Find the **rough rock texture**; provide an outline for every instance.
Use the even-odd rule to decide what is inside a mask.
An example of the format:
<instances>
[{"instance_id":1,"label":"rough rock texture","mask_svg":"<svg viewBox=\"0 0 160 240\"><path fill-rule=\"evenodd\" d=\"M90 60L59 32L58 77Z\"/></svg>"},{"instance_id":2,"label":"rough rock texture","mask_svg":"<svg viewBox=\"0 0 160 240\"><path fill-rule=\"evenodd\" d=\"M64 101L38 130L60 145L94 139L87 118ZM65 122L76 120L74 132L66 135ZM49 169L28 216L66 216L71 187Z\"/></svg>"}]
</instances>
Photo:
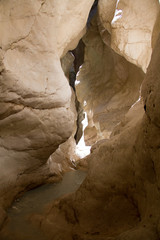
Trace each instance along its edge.
<instances>
[{"instance_id":1,"label":"rough rock texture","mask_svg":"<svg viewBox=\"0 0 160 240\"><path fill-rule=\"evenodd\" d=\"M159 13L156 21L154 27L152 35L152 48L154 48L156 44L160 31L160 10L159 8Z\"/></svg>"},{"instance_id":2,"label":"rough rock texture","mask_svg":"<svg viewBox=\"0 0 160 240\"><path fill-rule=\"evenodd\" d=\"M129 109L138 99L140 95L140 87L144 77L143 72L139 68L128 62L122 57L114 52L109 46L104 43L103 38L99 32L99 29L97 25L97 18L95 18L87 33L83 39L85 46L85 60L78 74L77 79L76 91L78 99L83 106L88 115L89 123L88 127L85 130L85 141L88 145L92 145L96 140L109 137L113 129L123 118L125 114Z\"/></svg>"},{"instance_id":3,"label":"rough rock texture","mask_svg":"<svg viewBox=\"0 0 160 240\"><path fill-rule=\"evenodd\" d=\"M112 29L111 24L112 20L114 16L117 3L117 0L107 0L109 1L103 0L99 0L98 10L100 21L104 29L103 28L103 32L107 31L111 34Z\"/></svg>"},{"instance_id":4,"label":"rough rock texture","mask_svg":"<svg viewBox=\"0 0 160 240\"><path fill-rule=\"evenodd\" d=\"M33 172L38 174L38 166L42 169L48 158L58 147L60 144L68 139L72 133L75 120L74 108L71 104L72 91L62 70L60 62L60 58L65 55L68 50L74 48L84 33L88 14L92 4L93 0L79 2L72 0L65 0L57 2L53 0L6 0L0 2L0 106L0 191L4 198L4 192L9 193L7 187L12 186L24 176ZM29 182L34 181L30 175ZM26 179L24 185L27 184L27 178L23 177ZM43 171L39 170L41 176ZM49 168L45 165L44 169ZM10 196L7 197L9 202Z\"/></svg>"},{"instance_id":5,"label":"rough rock texture","mask_svg":"<svg viewBox=\"0 0 160 240\"><path fill-rule=\"evenodd\" d=\"M60 175L60 177L63 173L71 168L75 168L75 161L79 159L78 158L76 155L76 142L74 136L76 132L77 128L77 121L74 121L74 125L72 131L72 133L69 139L63 143L59 145L59 146L55 152L50 156L47 162L48 167L51 175ZM77 116L77 114L75 106L75 96L73 92L71 102L72 104L72 108L70 109L74 109L74 116Z\"/></svg>"},{"instance_id":6,"label":"rough rock texture","mask_svg":"<svg viewBox=\"0 0 160 240\"><path fill-rule=\"evenodd\" d=\"M136 1L128 0L121 0L117 1L114 17L112 20L109 15L108 19L104 18L106 10L107 8L108 10L112 9L110 12L113 13L113 6L115 2L100 0L100 4L99 12L100 18L104 28L108 31L112 33L111 42L112 48L121 55L122 55L128 60L138 66L142 67L142 68L145 73L150 61L152 50L151 42L153 29L159 12L159 2L156 0L141 0L143 1L135 0Z\"/></svg>"},{"instance_id":7,"label":"rough rock texture","mask_svg":"<svg viewBox=\"0 0 160 240\"><path fill-rule=\"evenodd\" d=\"M160 152L160 117L159 107L160 99L160 72L159 68L160 54L160 36L155 47L149 67L142 85L142 99L132 106L122 121L113 131L110 139L101 141L92 147L92 154L88 157L89 169L88 176L77 192L57 201L50 205L44 215L35 216L34 221L36 220L38 226L46 235L48 239L87 240L139 240L143 239L148 240L156 240L160 239L160 180L159 162ZM150 52L150 46L146 53L146 45L143 50L146 57L141 63L138 54L135 62L142 67L145 72L147 68ZM155 9L151 8L148 16L156 16ZM138 8L138 1L133 1L137 3L137 10L141 9L143 14L141 3ZM136 21L143 19L141 13L141 18L137 17ZM152 1L147 1L145 8ZM149 17L151 23L154 17ZM139 23L138 26L141 26L141 20ZM150 31L150 39L152 38ZM123 51L122 54L127 55ZM120 0L119 3L124 2ZM132 50L131 55L132 60Z\"/></svg>"},{"instance_id":8,"label":"rough rock texture","mask_svg":"<svg viewBox=\"0 0 160 240\"><path fill-rule=\"evenodd\" d=\"M158 66L160 59L159 49L160 38L155 49L143 86L143 94L144 102L142 100L137 103L130 109L125 118L121 123L114 131L110 140L105 140L99 144L95 145L92 150L94 152L88 157L89 163L89 172L87 178L76 193L62 199L52 204L44 216L36 216L34 220L39 221L39 226L49 238L58 239L80 239L87 240L91 239L100 240L104 239L107 240L139 240L143 239L150 240L158 240L160 237L160 230L159 226L160 218L160 207L159 203L160 199L159 173L159 141L160 132L158 104L160 100L159 91L159 84L160 72ZM146 105L146 113L144 110L144 104Z\"/></svg>"},{"instance_id":9,"label":"rough rock texture","mask_svg":"<svg viewBox=\"0 0 160 240\"><path fill-rule=\"evenodd\" d=\"M32 216L31 220L38 226L39 231L43 231L47 239L62 240L154 240L160 240L160 167L159 163L160 151L160 112L159 108L160 98L160 72L159 68L160 56L160 36L155 47L149 67L142 85L142 98L131 107L119 125L115 127L111 134L111 138L102 140L92 147L92 154L88 157L89 167L88 176L77 192L58 200L50 205L45 213L41 215ZM101 33L101 37L96 35L94 31L89 31L96 43L98 37L101 41L97 52L94 43L91 47L95 49L95 54L93 57L103 62L102 56L106 56L106 50L113 62L111 74L120 76L120 78L113 78L109 85L115 81L109 92L111 97L107 107L111 105L111 111L118 102L117 98L122 101L119 104L129 108L132 104L129 99L129 95L133 101L135 96L139 96L140 83L137 79L142 74L136 66L131 65L118 55L118 56L109 49L110 43L110 38L107 39L107 32L109 37L111 33L111 45L125 57L133 63L135 63L146 72L151 53L151 46L152 32L158 10L158 1L137 1L129 1L119 0L117 7L121 6L123 10L123 17L112 23L112 28L110 31L108 23L112 17L107 18L107 30L105 34ZM116 35L118 28L113 29L113 24L117 25L119 21L126 24L127 28L125 38L121 35ZM84 100L88 99L88 103L95 112L97 105L93 103L92 92L87 92ZM120 47L118 44L124 42L124 46L131 40L136 39L127 51ZM115 6L115 1L101 1L103 4L108 3L111 7ZM94 94L96 102L100 103L96 98L102 97L98 94ZM108 65L101 70L109 72L107 67L112 65ZM155 36L157 36L159 28L155 27ZM140 43L136 41L138 36L137 31L140 35ZM121 88L116 92L117 87L120 83ZM136 46L135 56L132 47ZM128 26L132 26L131 21L134 27L128 30ZM146 24L146 33L144 33L144 24ZM101 75L97 75L97 81L99 81ZM88 96L88 94L92 99L92 106ZM131 87L133 81L137 84ZM133 95L131 89L136 89ZM120 29L125 34L125 29ZM116 94L110 93L111 89ZM128 73L128 79L124 74ZM99 88L99 82L95 82ZM102 92L105 87L103 83ZM103 26L102 22L99 31ZM106 45L102 45L102 40ZM5 236L1 232L1 237ZM149 10L146 15L146 9ZM116 12L115 16L120 13ZM140 74L136 75L138 71Z\"/></svg>"}]
</instances>

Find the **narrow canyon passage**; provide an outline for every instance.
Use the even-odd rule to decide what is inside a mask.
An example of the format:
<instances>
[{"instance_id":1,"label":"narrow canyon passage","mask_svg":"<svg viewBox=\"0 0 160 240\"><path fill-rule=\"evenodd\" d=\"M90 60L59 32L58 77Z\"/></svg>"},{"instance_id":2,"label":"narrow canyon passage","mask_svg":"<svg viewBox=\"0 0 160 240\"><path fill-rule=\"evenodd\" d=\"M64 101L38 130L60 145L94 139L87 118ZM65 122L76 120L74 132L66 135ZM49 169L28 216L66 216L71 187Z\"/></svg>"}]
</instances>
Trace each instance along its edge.
<instances>
[{"instance_id":1,"label":"narrow canyon passage","mask_svg":"<svg viewBox=\"0 0 160 240\"><path fill-rule=\"evenodd\" d=\"M50 0L1 0L0 5L0 156L0 240L7 240L143 240L160 240L160 173L159 169L160 151L160 112L159 108L160 100L160 74L159 70L160 50L159 0L89 0L85 1L65 0L60 1Z\"/></svg>"}]
</instances>

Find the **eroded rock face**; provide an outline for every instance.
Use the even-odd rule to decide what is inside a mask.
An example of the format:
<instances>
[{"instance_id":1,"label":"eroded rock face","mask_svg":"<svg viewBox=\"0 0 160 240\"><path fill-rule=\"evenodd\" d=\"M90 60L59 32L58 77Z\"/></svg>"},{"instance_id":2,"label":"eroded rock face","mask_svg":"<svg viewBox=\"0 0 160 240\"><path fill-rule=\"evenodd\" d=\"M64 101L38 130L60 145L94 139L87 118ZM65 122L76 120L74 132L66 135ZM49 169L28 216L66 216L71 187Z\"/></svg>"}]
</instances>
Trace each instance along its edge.
<instances>
[{"instance_id":1,"label":"eroded rock face","mask_svg":"<svg viewBox=\"0 0 160 240\"><path fill-rule=\"evenodd\" d=\"M154 24L150 25L156 18L156 14L155 7L158 2L154 2L151 8L151 1L147 0L145 9L150 6L150 15L145 18L147 28L146 35L144 33L144 21L141 14L136 19L132 19L135 31L135 23L140 33L140 46L144 36L148 36L143 46L143 51L136 45L138 50L133 56L132 43L129 53L120 48L119 43L124 42L124 47L129 39L125 34L125 40L121 34L114 37L117 30L110 29L108 24L111 18L107 18L107 34L104 34L96 35L94 27L90 33L99 48L95 50L95 56L93 56L94 49L96 44L91 45L88 49L88 55L91 51L91 56L96 59L103 62L101 58L103 55L108 64L104 77L100 75L94 76L93 81L96 86L93 86L93 93L99 86L99 82L94 82L94 78L105 80L101 90L102 94L102 101L110 96L106 105L112 112L116 104L127 106L129 103L129 110L119 125L115 127L109 140L104 139L96 144L92 147L92 154L88 157L89 169L88 176L77 192L55 202L50 205L45 213L41 215L32 217L32 221L37 224L40 230L44 232L48 239L82 240L139 240L143 239L148 240L158 240L160 237L160 200L159 159L160 133L159 106L160 98L159 93L160 89L159 82L160 74L159 65L160 57L159 50L160 40L158 40L151 62L144 81L142 84L142 99L135 104L130 108L131 104L130 97L134 102L135 96L139 96L140 84L139 77L142 73L134 66L129 63L117 54L113 53L109 47L110 43L107 39L107 35L111 33L111 46L113 46L112 39L116 40L114 48L132 62L142 67L145 72L147 68L151 50L149 42L152 37L152 28ZM141 11L142 0L138 6L139 1L124 1L120 0L119 3L124 9L124 14L120 20L124 20L123 16L132 17L137 16L136 11ZM95 99L89 91L92 101L89 101L88 90L84 100L88 99L88 106L95 111L98 104L102 104L98 100L101 96L94 94ZM111 86L110 90L106 96L105 84L109 87ZM126 26L131 26L130 20L126 18ZM108 55L112 61L112 65L106 60ZM108 2L111 8L111 1L100 1L104 4ZM92 70L97 67L97 60L93 65ZM139 56L140 52L144 57L143 62ZM131 15L127 15L126 10L129 14L131 9L134 10ZM105 71L106 66L103 68L96 71ZM137 29L134 35L137 42ZM132 89L131 85L133 82L136 83ZM98 31L104 27L102 23ZM132 5L127 9L127 3ZM90 76L86 64L87 74ZM59 102L65 105L64 100ZM142 32L138 28L142 26ZM123 101L119 103L117 98ZM135 10L135 3L138 3ZM90 81L88 86L92 86ZM131 91L135 87L135 92ZM146 21L148 17L150 21ZM127 30L127 34L131 32ZM107 82L105 77L107 74Z\"/></svg>"},{"instance_id":2,"label":"eroded rock face","mask_svg":"<svg viewBox=\"0 0 160 240\"><path fill-rule=\"evenodd\" d=\"M117 0L107 0L109 1L103 0L99 0L98 10L100 21L104 29L103 30L104 32L107 31L111 34L112 29L111 24L112 20L114 16L117 3Z\"/></svg>"},{"instance_id":3,"label":"eroded rock face","mask_svg":"<svg viewBox=\"0 0 160 240\"><path fill-rule=\"evenodd\" d=\"M129 109L138 99L140 95L140 87L144 77L143 72L137 67L130 63L124 58L114 52L109 46L105 44L104 35L101 35L101 28L99 30L97 18L95 18L83 39L85 46L85 60L77 76L78 83L76 86L76 90L78 99L84 107L84 111L86 111L89 119L89 124L85 131L85 142L89 145L91 145L99 139L108 138L114 128L123 118L125 114Z\"/></svg>"},{"instance_id":4,"label":"eroded rock face","mask_svg":"<svg viewBox=\"0 0 160 240\"><path fill-rule=\"evenodd\" d=\"M159 92L160 72L159 68L160 54L160 37L153 53L151 61L144 81L142 84L142 99L132 106L119 125L112 132L111 139L101 141L92 147L92 154L88 157L89 165L89 170L87 178L76 193L66 197L51 204L45 214L40 216L35 216L35 219L38 223L39 228L44 231L48 238L63 239L95 240L99 239L110 240L138 240L142 239L153 240L158 240L160 237L160 212L159 163L160 130L159 117L159 103L160 99ZM144 70L148 67L149 56L144 50L143 54L147 56L144 61L141 62L137 54L135 63L141 66ZM130 12L130 8L125 5L126 10ZM151 16L155 14L154 10L150 12ZM138 9L138 1L136 10L141 8L141 2ZM119 42L117 40L117 50ZM121 55L126 55L123 51ZM132 50L130 57L132 60ZM125 1L119 1L119 4L123 2ZM141 26L141 22L137 26ZM149 39L152 38L151 33ZM151 49L149 47L149 54Z\"/></svg>"},{"instance_id":5,"label":"eroded rock face","mask_svg":"<svg viewBox=\"0 0 160 240\"><path fill-rule=\"evenodd\" d=\"M139 240L143 238L149 240L158 240L160 236L159 221L160 221L159 208L160 195L159 186L159 138L160 130L157 121L155 123L155 116L159 117L159 113L155 111L155 99L159 99L159 95L156 93L159 87L159 69L155 67L159 65L159 42L158 40L143 86L143 95L146 106L146 114L144 110L144 104L142 100L134 105L129 111L125 118L115 130L110 140L103 140L100 144L94 145L93 152L88 158L89 162L89 171L86 179L77 192L54 203L49 206L48 210L44 216L36 216L34 221L36 220L42 230L49 237L57 236L61 239L88 239ZM152 88L154 82L156 87ZM154 114L150 114L153 110ZM59 230L63 228L63 232Z\"/></svg>"},{"instance_id":6,"label":"eroded rock face","mask_svg":"<svg viewBox=\"0 0 160 240\"><path fill-rule=\"evenodd\" d=\"M50 154L54 152L60 144L67 140L72 133L76 118L75 113L75 108L71 102L72 91L61 67L60 58L70 49L74 49L84 32L88 14L93 0L79 2L66 0L58 2L51 0L16 0L0 1L0 29L1 33L0 40L0 118L0 163L1 167L0 172L0 186L1 192L6 191L7 185L11 185L23 175L36 169L38 175L37 168L45 164Z\"/></svg>"},{"instance_id":7,"label":"eroded rock face","mask_svg":"<svg viewBox=\"0 0 160 240\"><path fill-rule=\"evenodd\" d=\"M159 36L153 55L151 63L148 70L148 73L145 79L142 90L146 112L146 118L147 128L146 132L147 136L147 143L149 147L151 159L152 159L153 168L155 172L155 180L158 188L159 190L160 182L160 174L159 170L160 170L159 166L160 150L159 148L160 140L159 136L160 132L160 109L159 111L160 97L159 93L160 85L160 70L157 66L160 59L160 51L159 46L160 40L160 36Z\"/></svg>"},{"instance_id":8,"label":"eroded rock face","mask_svg":"<svg viewBox=\"0 0 160 240\"><path fill-rule=\"evenodd\" d=\"M152 34L153 30L159 10L159 2L156 0L144 0L140 2L138 0L134 1L130 0L123 0L117 1L116 7L115 9L114 18L107 18L109 19L104 18L106 9L110 9L113 14L113 5L115 4L115 0L111 5L111 1L106 1L100 0L101 6L104 6L99 8L99 12L100 18L104 28L105 29L112 33L111 41L111 45L114 50L118 53L123 56L128 60L138 66L142 67L142 68L145 73L150 60L152 49L151 43L152 39Z\"/></svg>"}]
</instances>

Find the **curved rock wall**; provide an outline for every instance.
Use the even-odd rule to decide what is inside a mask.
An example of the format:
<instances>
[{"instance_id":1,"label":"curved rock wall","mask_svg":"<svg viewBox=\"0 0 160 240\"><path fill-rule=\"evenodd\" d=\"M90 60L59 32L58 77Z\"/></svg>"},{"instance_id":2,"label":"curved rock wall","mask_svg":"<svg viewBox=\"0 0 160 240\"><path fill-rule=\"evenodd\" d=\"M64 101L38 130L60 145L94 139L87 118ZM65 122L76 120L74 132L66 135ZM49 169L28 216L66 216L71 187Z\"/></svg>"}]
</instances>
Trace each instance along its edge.
<instances>
[{"instance_id":1,"label":"curved rock wall","mask_svg":"<svg viewBox=\"0 0 160 240\"><path fill-rule=\"evenodd\" d=\"M144 77L143 72L137 67L130 63L124 58L117 54L107 45L105 43L104 35L100 35L102 30L99 27L99 23L96 18L95 18L83 39L85 46L85 60L78 74L77 78L78 82L77 81L76 91L78 99L84 107L84 111L87 112L89 120L89 126L85 130L85 134L86 143L92 145L96 140L109 137L113 129L123 118L125 114L129 109L138 99L140 95L140 87Z\"/></svg>"},{"instance_id":2,"label":"curved rock wall","mask_svg":"<svg viewBox=\"0 0 160 240\"><path fill-rule=\"evenodd\" d=\"M65 55L68 50L74 48L84 33L89 11L92 5L93 0L79 2L72 0L55 1L53 0L8 0L0 2L0 29L1 33L0 38L0 167L0 186L1 192L6 191L7 185L14 185L14 181L18 181L23 175L36 170L36 174L38 174L37 168L45 164L50 154L57 149L59 145L68 139L72 133L76 118L74 104L71 104L72 91L61 67L60 58ZM32 181L33 176L28 181ZM27 178L24 183L27 184Z\"/></svg>"},{"instance_id":3,"label":"curved rock wall","mask_svg":"<svg viewBox=\"0 0 160 240\"><path fill-rule=\"evenodd\" d=\"M159 42L158 40L143 86L143 95L146 106L146 114L144 110L144 104L142 100L134 105L129 111L122 122L115 130L110 140L104 140L96 145L92 149L92 154L88 157L89 165L89 170L87 178L76 193L65 197L59 201L55 202L49 206L45 214L40 216L36 216L35 219L38 223L41 229L49 238L55 236L61 239L82 239L127 240L138 240L142 239L151 240L158 240L160 237L160 227L159 203L160 199L159 176L159 137L160 131L158 123L159 113L155 111L159 97L157 93L159 90L159 68L157 67L159 63ZM156 87L153 87L154 83Z\"/></svg>"},{"instance_id":4,"label":"curved rock wall","mask_svg":"<svg viewBox=\"0 0 160 240\"><path fill-rule=\"evenodd\" d=\"M117 1L113 20L112 18L106 20L102 18L104 18L106 9L111 9L111 5L110 1L106 1L100 0L100 4L102 1L103 7L99 7L99 13L101 21L103 24L104 28L108 30L107 24L108 24L109 20L111 21L109 26L110 30L109 30L112 34L111 41L111 45L114 50L118 53L123 56L129 61L133 63L142 68L145 73L150 61L152 50L152 43L151 45L152 38L152 34L159 10L159 2L156 0L144 0L139 2L139 0L131 1L133 0L121 0Z\"/></svg>"},{"instance_id":5,"label":"curved rock wall","mask_svg":"<svg viewBox=\"0 0 160 240\"><path fill-rule=\"evenodd\" d=\"M76 193L55 202L49 206L45 214L40 216L35 217L42 231L50 238L55 236L59 239L108 240L139 240L143 239L148 240L158 240L160 237L160 195L159 166L160 126L159 115L160 88L159 84L160 73L159 69L160 53L160 37L154 49L149 67L148 63L151 53L151 49L149 45L146 49L146 41L144 41L144 47L142 53L144 61L140 61L138 52L133 62L133 55L131 50L129 57L131 61L142 67L144 71L148 68L145 78L142 84L142 99L132 106L119 125L115 127L109 140L104 140L99 142L92 147L92 154L88 157L89 169L87 178ZM133 25L136 23L139 28L145 17L143 10L147 7L151 7L148 15L146 25L156 20L157 13L158 9L158 1L151 5L151 1L146 1L146 6L142 10L142 1L132 1L133 6L137 2L137 11L141 11L135 22L133 17ZM119 1L119 4L124 3L125 10L129 12L133 8L127 8L127 1ZM119 41L117 40L116 50L119 49ZM122 49L121 54L126 57L126 53ZM152 39L152 32L151 30L148 39ZM136 39L139 34L134 34ZM120 41L122 40L121 35L119 35ZM155 12L155 5L157 6L157 10ZM136 11L132 11L135 16ZM126 43L127 37L123 42ZM90 33L94 36L94 32ZM159 28L156 34L158 35ZM88 98L88 93L85 97ZM139 49L139 42L137 48Z\"/></svg>"},{"instance_id":6,"label":"curved rock wall","mask_svg":"<svg viewBox=\"0 0 160 240\"><path fill-rule=\"evenodd\" d=\"M106 103L106 108L113 112L115 105L120 107L124 104L124 108L130 108L119 125L114 128L110 125L113 131L110 139L105 139L92 146L92 153L87 159L89 167L88 176L77 192L58 200L50 205L45 213L39 216L32 216L32 220L46 235L48 239L82 240L142 240L158 240L160 236L160 177L159 166L160 130L159 107L160 97L159 93L160 89L159 83L160 73L159 66L160 37L155 47L149 67L142 85L142 96L141 100L132 105L139 95L140 86L143 74L137 67L132 65L114 52L109 48L110 44L117 52L131 62L140 66L146 72L152 51L151 44L153 27L157 37L159 29L156 19L159 11L158 1L130 1L120 0L116 2L99 0L99 9L103 10L103 17L100 16L100 24L97 29L94 24L87 35L92 43L86 52L85 74L86 80L84 87L87 91L82 98L82 102L88 100L88 109L96 112L98 104L100 104L99 98ZM43 135L48 143L59 142L52 133L56 131L56 136L62 136L60 140L64 141L71 133L73 122L69 116L66 122L66 115L58 115L63 107L72 117L72 112L69 107L71 92L59 66L59 56L63 56L68 48L67 33L65 32L65 49L60 47L61 43L57 44L57 54L53 51L54 57L46 51L40 54L43 64L38 69L39 63L32 65L31 57L37 58L37 51L39 54L41 41L36 40L35 48L30 48L38 35L37 31L46 33L44 28L45 24L49 23L47 31L52 35L50 31L52 13L46 16L45 11L50 13L52 1L47 1L41 4L42 8L36 19L37 28L33 28L33 39L29 37L14 44L15 48L7 50L1 49L3 64L1 76L3 91L8 94L9 101L3 101L4 106L10 106L9 110L1 113L5 118L1 122L3 150L8 152L6 156L9 160L4 162L5 169L15 171L21 168L18 163L15 170L14 155L26 165L28 158L43 163L51 148L45 148L37 142L37 146L35 139L40 130L40 125L35 121L35 126L30 123L33 115L40 120L40 124L45 123L48 133ZM13 132L18 140L20 135L26 146L34 146L30 155L23 151L19 140L18 150L9 155L8 145L14 146L15 139L9 134ZM45 93L52 93L52 82L50 77L45 91L41 76L46 69L49 77L52 70L55 74L55 84L57 91L54 96ZM33 83L40 81L40 85L34 85L33 90L28 97L32 71L25 70L21 81L20 74L22 63L26 70L30 66L37 69L33 78ZM66 5L70 9L70 4L57 7L57 19L66 9ZM111 8L111 13L106 19L106 25L104 24L105 14L105 4ZM29 144L24 135L29 136L34 132L34 137ZM87 4L83 0L81 5L77 5L77 12ZM89 77L95 67L96 73L92 79L93 87ZM10 118L21 115L21 119L10 122ZM89 58L90 53L94 60L91 70ZM56 111L57 115L50 119L50 111ZM96 88L101 88L102 95L94 93ZM18 133L13 131L12 123L16 124ZM15 62L20 65L14 65L12 55L16 52ZM25 50L28 62L25 66L24 55ZM99 79L104 80L103 86L99 87ZM60 130L64 131L63 127L69 131L62 134ZM18 91L14 94L15 87L19 86ZM32 111L32 115L21 114ZM41 115L42 111L47 111L49 115L43 114ZM42 102L40 92L44 92ZM78 1L73 1L73 10L75 5ZM50 46L44 41L46 49ZM34 97L38 95L37 105ZM66 89L61 89L63 82ZM7 168L8 163L14 165ZM106 72L101 77L101 71ZM65 31L63 27L59 33ZM92 1L87 1L90 6ZM122 98L122 103L117 101ZM88 92L88 88L94 92ZM21 105L25 108L21 111ZM9 113L13 108L13 114ZM114 12L115 6L118 11ZM67 0L63 3L69 4ZM1 97L5 99L6 94ZM12 3L7 0L7 4ZM96 34L100 30L100 35ZM26 96L24 91L28 91ZM103 105L99 108L103 110ZM43 19L41 27L41 19ZM64 98L60 97L64 94Z\"/></svg>"}]
</instances>

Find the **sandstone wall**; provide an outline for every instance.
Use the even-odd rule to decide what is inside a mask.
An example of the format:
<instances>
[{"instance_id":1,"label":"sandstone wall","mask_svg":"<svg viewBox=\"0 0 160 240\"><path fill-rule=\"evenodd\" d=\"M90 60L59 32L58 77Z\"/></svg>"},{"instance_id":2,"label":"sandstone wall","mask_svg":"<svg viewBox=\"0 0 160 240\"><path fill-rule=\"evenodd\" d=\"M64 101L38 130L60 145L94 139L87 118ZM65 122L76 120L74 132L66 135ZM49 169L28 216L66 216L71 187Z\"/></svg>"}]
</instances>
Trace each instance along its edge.
<instances>
[{"instance_id":1,"label":"sandstone wall","mask_svg":"<svg viewBox=\"0 0 160 240\"><path fill-rule=\"evenodd\" d=\"M68 139L72 133L76 119L75 112L75 106L71 102L72 92L67 80L61 67L60 58L64 56L68 50L74 48L84 33L87 19L93 0L79 2L67 0L60 1L48 0L6 0L0 2L0 107L0 187L1 193L7 192L7 186L15 187L15 182L20 180L25 174L25 183L27 186L27 179L26 175L34 172L28 179L29 182L36 182L36 175L40 173L39 179L43 179L43 170L38 172L38 168L43 166L46 162L48 158L58 147L62 143Z\"/></svg>"},{"instance_id":2,"label":"sandstone wall","mask_svg":"<svg viewBox=\"0 0 160 240\"><path fill-rule=\"evenodd\" d=\"M92 147L92 153L88 158L89 166L88 176L77 192L66 197L51 204L45 214L40 216L34 216L40 228L49 237L55 236L59 239L108 240L158 240L160 237L160 213L159 163L160 129L159 114L160 88L159 84L160 72L159 68L160 54L160 37L155 46L149 67L148 66L152 50L150 45L152 37L152 30L156 21L157 12L159 11L158 1L119 1L118 5L125 8L124 14L118 21L126 23L126 28L122 29L123 34L116 35L120 28L111 29L111 46L127 59L141 67L144 71L148 68L145 78L142 84L142 99L132 106L119 125L115 127L109 140L104 140L99 142ZM122 48L127 44L129 39L128 34L134 36L135 41L133 45L129 43L129 52ZM104 4L111 3L110 1L99 1ZM156 35L159 35L159 28L156 27ZM103 40L109 45L105 35ZM124 43L121 49L119 43ZM128 23L132 27L128 30ZM148 30L144 31L144 24ZM135 52L131 49L134 45ZM131 17L132 21L127 19ZM133 21L133 29L131 22ZM90 33L94 36L94 32ZM136 41L140 37L139 42ZM89 98L87 94L85 98ZM103 8L104 13L106 8ZM125 11L129 12L126 15ZM128 4L131 4L130 8ZM131 31L135 28L135 31Z\"/></svg>"},{"instance_id":3,"label":"sandstone wall","mask_svg":"<svg viewBox=\"0 0 160 240\"><path fill-rule=\"evenodd\" d=\"M84 75L88 81L84 83L85 89L93 90L82 95L82 102L88 100L88 109L96 110L102 95L102 101L106 100L106 106L113 114L114 106L122 106L129 109L121 122L115 127L109 140L105 139L92 146L92 153L88 158L89 171L86 179L77 192L52 203L44 214L32 217L32 221L45 233L48 239L82 240L158 240L160 236L160 183L159 160L160 132L159 105L160 99L159 90L160 74L159 65L160 57L159 38L155 47L149 67L146 73L152 50L151 43L153 27L155 36L159 36L159 28L157 24L157 18L159 10L158 1L130 1L120 0L116 2L100 0L99 5L100 25L88 32L88 37L94 44L88 47L85 67L86 71ZM47 39L52 39L52 31L48 31L51 25L52 14L46 17L41 17L46 11L50 13L52 1L45 1L35 21L37 28L33 28L33 37L31 41L30 35L26 39L14 44L15 48L1 51L4 64L1 76L5 81L2 86L6 93L3 98L8 95L9 103L18 106L17 112L13 109L14 114L9 114L9 119L15 115L32 111L42 124L46 116L39 114L47 106L46 111L50 113L50 108L59 113L54 116L52 121L46 121L48 132L44 135L49 143L59 142L53 139L48 140L47 136L56 130L62 141L70 135L73 124L70 117L66 120L61 109L65 108L72 116L72 112L69 107L71 92L66 82L65 90L60 88L66 80L59 69L59 56L63 56L68 48L67 37L65 35L65 48L61 47L61 43L56 45L57 54L53 53L55 58L48 58L48 50L41 55L43 66L48 74L53 71L56 77L55 86L59 87L54 97L49 95L52 88L51 79L42 100L39 94L36 105L35 97L40 88L44 90L43 83L34 86L28 101L28 88L32 82L27 83L26 76L30 76L30 72L24 70L22 82L20 76L21 64L27 68L32 61L23 61L25 52L28 60L30 56L36 57L41 48L41 41L38 34L44 31L43 25L49 23L47 31L50 35ZM37 142L38 146L32 153L33 162L40 160L42 164L49 151ZM129 61L141 67L146 74L145 79L142 84L142 97L137 103L133 104L139 95L142 73L137 67L132 65L110 49L110 45L118 53L123 56ZM24 118L16 122L18 131L22 130L22 124L24 133L23 137L30 133L30 125L36 130L38 126L37 122L33 125L28 123L24 129ZM3 142L12 130L9 120L5 118L2 124ZM71 6L63 4L57 8L57 19L61 14L64 6ZM95 67L97 75L91 78L94 83L91 89L92 83L89 77ZM86 2L81 4L73 1L78 10L85 6ZM39 77L33 77L33 81L39 79L44 72L44 68L42 72L36 71ZM64 133L63 125L68 131L65 136L59 132L59 125ZM16 71L13 59L19 59L19 66ZM105 15L105 6L111 8L110 15ZM90 53L95 60L90 70ZM5 169L9 169L7 163L15 163L11 160L6 162ZM36 45L30 51L30 48L36 38ZM103 85L100 89L99 80L104 80ZM18 158L25 159L18 150ZM5 141L8 145L2 145L4 149L8 148L9 141ZM22 115L32 122L30 116ZM43 45L44 49L48 49L49 44ZM13 98L15 86L18 90ZM108 68L105 73L101 77L101 72ZM12 58L15 51L18 58ZM54 64L54 71L52 70L51 59ZM108 60L106 56L110 56L112 63ZM19 111L21 104L25 109ZM95 94L97 88L102 90ZM34 137L39 133L39 129L35 133ZM17 132L17 140L21 135ZM33 137L31 143L35 147ZM18 147L23 149L19 141ZM38 150L42 146L43 153ZM64 28L58 34L62 35ZM94 32L100 30L100 35ZM54 121L56 115L59 121ZM98 52L95 47L98 43ZM86 3L91 5L91 0ZM102 62L102 66L96 67ZM106 75L110 71L110 76ZM64 98L59 97L64 94ZM117 101L122 99L122 103ZM103 105L98 108L103 109ZM105 58L103 63L102 56Z\"/></svg>"},{"instance_id":4,"label":"sandstone wall","mask_svg":"<svg viewBox=\"0 0 160 240\"><path fill-rule=\"evenodd\" d=\"M113 5L115 1L111 4L111 1L106 1L100 0L100 6L99 10L100 16L101 21L105 29L112 33L111 42L112 48L118 53L123 56L128 60L138 66L142 67L142 68L145 73L150 61L152 50L152 34L159 10L159 2L156 0L144 0L139 2L138 0L133 1L131 0L123 0L117 1L113 19L109 17L105 18L105 11L110 12L109 11L113 13Z\"/></svg>"},{"instance_id":5,"label":"sandstone wall","mask_svg":"<svg viewBox=\"0 0 160 240\"><path fill-rule=\"evenodd\" d=\"M92 154L88 157L89 165L89 171L86 179L77 192L58 201L51 204L45 214L40 216L35 216L34 221L37 221L40 228L49 238L55 236L61 239L82 239L127 240L139 240L143 239L150 240L158 240L160 237L160 231L159 224L160 220L159 209L160 194L159 181L159 137L160 131L158 121L159 117L159 113L155 111L159 97L157 93L159 90L159 68L157 67L159 63L159 42L158 40L143 86L143 93L144 103L142 100L134 105L129 111L120 125L116 127L110 140L104 140L92 147ZM143 110L146 103L146 112Z\"/></svg>"},{"instance_id":6,"label":"sandstone wall","mask_svg":"<svg viewBox=\"0 0 160 240\"><path fill-rule=\"evenodd\" d=\"M77 79L76 91L79 102L80 101L88 115L89 121L89 126L85 130L85 141L91 146L97 139L109 138L111 133L116 125L122 120L125 114L129 109L140 97L140 87L144 77L143 72L137 67L130 63L123 57L114 52L109 45L104 41L110 37L110 34L106 35L102 35L102 29L97 17L92 22L92 24L83 38L83 41L85 45L85 60L78 74Z\"/></svg>"}]
</instances>

